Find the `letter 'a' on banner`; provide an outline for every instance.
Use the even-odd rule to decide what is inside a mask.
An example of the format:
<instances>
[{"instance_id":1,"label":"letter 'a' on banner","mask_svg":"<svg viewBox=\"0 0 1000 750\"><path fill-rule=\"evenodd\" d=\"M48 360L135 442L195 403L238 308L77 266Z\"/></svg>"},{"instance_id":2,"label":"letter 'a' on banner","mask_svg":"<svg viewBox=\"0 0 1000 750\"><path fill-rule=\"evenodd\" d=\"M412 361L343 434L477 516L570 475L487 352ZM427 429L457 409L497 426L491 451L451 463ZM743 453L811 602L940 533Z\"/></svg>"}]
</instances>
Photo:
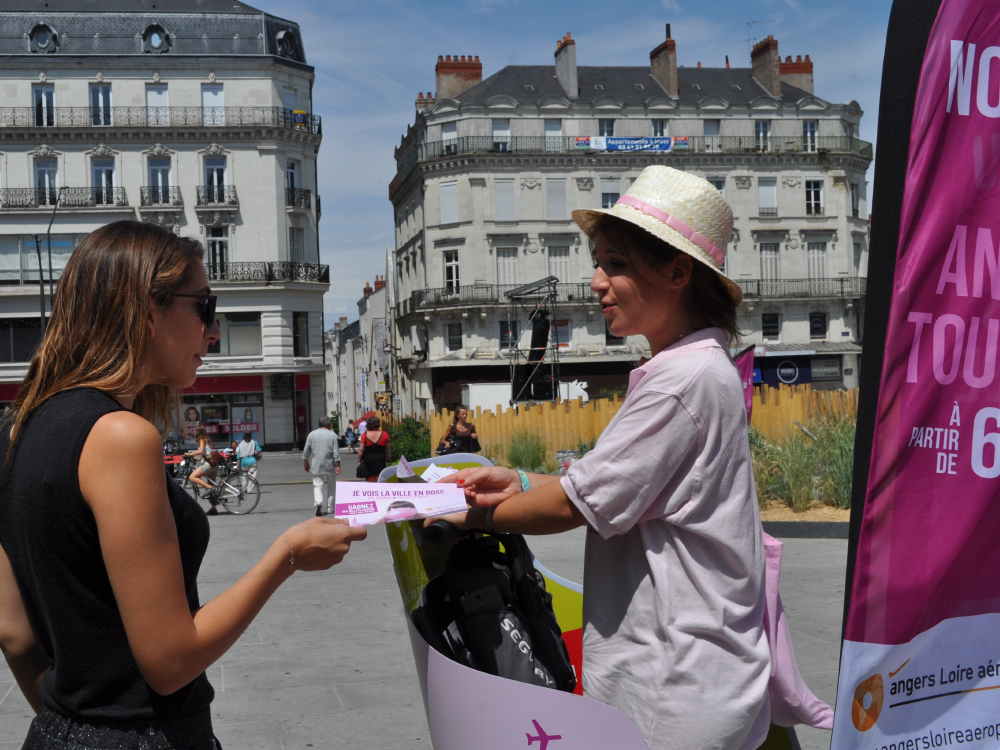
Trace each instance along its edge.
<instances>
[{"instance_id":1,"label":"letter 'a' on banner","mask_svg":"<svg viewBox=\"0 0 1000 750\"><path fill-rule=\"evenodd\" d=\"M852 507L842 653L832 748L929 748L971 743L980 748L1000 742L1000 467L1000 372L997 367L1000 307L1000 4L994 0L905 0L892 6L883 70L865 330L865 358L860 397L853 496L864 501Z\"/></svg>"}]
</instances>

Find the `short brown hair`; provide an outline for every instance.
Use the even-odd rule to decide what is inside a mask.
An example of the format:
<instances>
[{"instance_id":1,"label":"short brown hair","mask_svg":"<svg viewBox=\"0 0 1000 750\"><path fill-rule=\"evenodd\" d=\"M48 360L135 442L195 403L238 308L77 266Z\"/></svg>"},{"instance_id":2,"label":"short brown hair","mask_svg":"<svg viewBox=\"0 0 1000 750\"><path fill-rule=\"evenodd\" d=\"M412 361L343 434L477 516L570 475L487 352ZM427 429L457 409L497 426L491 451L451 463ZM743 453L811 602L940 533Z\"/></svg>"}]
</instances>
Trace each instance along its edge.
<instances>
[{"instance_id":1,"label":"short brown hair","mask_svg":"<svg viewBox=\"0 0 1000 750\"><path fill-rule=\"evenodd\" d=\"M377 431L381 429L381 421L378 416L373 416L367 420L366 427L367 431Z\"/></svg>"},{"instance_id":2,"label":"short brown hair","mask_svg":"<svg viewBox=\"0 0 1000 750\"><path fill-rule=\"evenodd\" d=\"M614 216L602 215L596 221L590 247L593 258L596 237L602 233L622 255L628 264L637 271L638 278L649 278L649 271L658 272L673 261L682 251L658 238L636 225ZM699 261L693 260L691 277L688 287L688 297L689 311L701 319L710 327L717 327L723 331L730 347L738 345L741 334L737 321L738 304L735 304L720 275Z\"/></svg>"}]
</instances>

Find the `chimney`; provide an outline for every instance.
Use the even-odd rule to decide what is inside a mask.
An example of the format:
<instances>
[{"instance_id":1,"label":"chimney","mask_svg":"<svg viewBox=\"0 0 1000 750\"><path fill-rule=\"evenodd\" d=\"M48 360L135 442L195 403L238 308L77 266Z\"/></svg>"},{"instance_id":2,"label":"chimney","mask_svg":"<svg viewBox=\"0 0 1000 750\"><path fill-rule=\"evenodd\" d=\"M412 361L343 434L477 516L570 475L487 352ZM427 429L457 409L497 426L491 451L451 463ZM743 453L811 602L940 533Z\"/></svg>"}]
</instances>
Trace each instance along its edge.
<instances>
[{"instance_id":1,"label":"chimney","mask_svg":"<svg viewBox=\"0 0 1000 750\"><path fill-rule=\"evenodd\" d=\"M376 292L383 288L386 284L385 277L376 275L375 279L374 290Z\"/></svg>"},{"instance_id":2,"label":"chimney","mask_svg":"<svg viewBox=\"0 0 1000 750\"><path fill-rule=\"evenodd\" d=\"M778 51L778 42L770 35L754 46L751 56L752 70L752 76L772 97L780 98L780 57Z\"/></svg>"},{"instance_id":3,"label":"chimney","mask_svg":"<svg viewBox=\"0 0 1000 750\"><path fill-rule=\"evenodd\" d=\"M421 111L431 109L436 102L436 97L430 92L425 93L419 92L415 104L417 111Z\"/></svg>"},{"instance_id":4,"label":"chimney","mask_svg":"<svg viewBox=\"0 0 1000 750\"><path fill-rule=\"evenodd\" d=\"M348 318L345 316L341 316L338 323L336 327L337 329L342 330L346 328L348 324Z\"/></svg>"},{"instance_id":5,"label":"chimney","mask_svg":"<svg viewBox=\"0 0 1000 750\"><path fill-rule=\"evenodd\" d=\"M568 31L565 36L557 42L557 47L555 53L555 66L557 79L570 99L577 99L579 95L575 42Z\"/></svg>"},{"instance_id":6,"label":"chimney","mask_svg":"<svg viewBox=\"0 0 1000 750\"><path fill-rule=\"evenodd\" d=\"M367 280L363 289L363 297L367 297L369 295L374 291Z\"/></svg>"},{"instance_id":7,"label":"chimney","mask_svg":"<svg viewBox=\"0 0 1000 750\"><path fill-rule=\"evenodd\" d=\"M785 61L780 63L780 80L805 91L811 94L814 93L813 66L808 54L804 61L800 54L793 63L790 55Z\"/></svg>"},{"instance_id":8,"label":"chimney","mask_svg":"<svg viewBox=\"0 0 1000 750\"><path fill-rule=\"evenodd\" d=\"M478 83L482 80L482 65L477 56L454 56L439 56L435 69L436 77L436 97L447 98L454 98Z\"/></svg>"},{"instance_id":9,"label":"chimney","mask_svg":"<svg viewBox=\"0 0 1000 750\"><path fill-rule=\"evenodd\" d=\"M671 37L670 24L666 24L666 41L653 50L650 54L651 68L651 75L663 88L669 96L676 98L678 94L677 62L675 41Z\"/></svg>"}]
</instances>

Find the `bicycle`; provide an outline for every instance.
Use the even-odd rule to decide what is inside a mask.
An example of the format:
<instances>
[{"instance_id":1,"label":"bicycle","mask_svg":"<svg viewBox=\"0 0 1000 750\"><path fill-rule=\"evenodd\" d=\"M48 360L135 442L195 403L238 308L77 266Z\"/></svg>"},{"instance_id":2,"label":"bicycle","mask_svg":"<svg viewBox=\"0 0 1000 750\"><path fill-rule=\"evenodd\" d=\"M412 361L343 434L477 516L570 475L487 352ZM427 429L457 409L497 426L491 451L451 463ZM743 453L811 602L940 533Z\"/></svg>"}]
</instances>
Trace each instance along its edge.
<instances>
[{"instance_id":1,"label":"bicycle","mask_svg":"<svg viewBox=\"0 0 1000 750\"><path fill-rule=\"evenodd\" d=\"M238 459L222 454L216 479L205 476L206 481L214 485L215 489L209 492L202 487L190 481L190 474L193 469L192 462L186 459L181 462L178 468L177 479L183 489L193 494L196 499L215 499L228 513L240 515L247 514L256 508L260 497L260 489L258 481L239 466Z\"/></svg>"}]
</instances>

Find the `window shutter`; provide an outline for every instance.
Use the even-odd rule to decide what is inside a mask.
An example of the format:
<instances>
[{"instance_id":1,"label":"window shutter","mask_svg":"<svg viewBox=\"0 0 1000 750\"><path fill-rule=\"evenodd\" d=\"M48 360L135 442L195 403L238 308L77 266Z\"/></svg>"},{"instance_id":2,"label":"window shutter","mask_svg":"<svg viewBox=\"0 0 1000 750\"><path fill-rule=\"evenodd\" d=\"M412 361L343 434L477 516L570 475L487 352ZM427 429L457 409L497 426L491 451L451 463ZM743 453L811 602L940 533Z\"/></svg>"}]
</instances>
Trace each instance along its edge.
<instances>
[{"instance_id":1,"label":"window shutter","mask_svg":"<svg viewBox=\"0 0 1000 750\"><path fill-rule=\"evenodd\" d=\"M513 179L499 179L494 181L494 199L495 197L494 218L495 221L512 221L516 220L515 198L515 183Z\"/></svg>"},{"instance_id":2,"label":"window shutter","mask_svg":"<svg viewBox=\"0 0 1000 750\"><path fill-rule=\"evenodd\" d=\"M458 199L457 182L453 181L440 183L441 224L452 224L459 222L458 213Z\"/></svg>"},{"instance_id":3,"label":"window shutter","mask_svg":"<svg viewBox=\"0 0 1000 750\"><path fill-rule=\"evenodd\" d=\"M773 178L760 178L758 181L758 202L759 208L777 208L776 199L776 180Z\"/></svg>"},{"instance_id":4,"label":"window shutter","mask_svg":"<svg viewBox=\"0 0 1000 750\"><path fill-rule=\"evenodd\" d=\"M566 187L566 179L546 179L546 211L548 220L564 220L568 218Z\"/></svg>"}]
</instances>

